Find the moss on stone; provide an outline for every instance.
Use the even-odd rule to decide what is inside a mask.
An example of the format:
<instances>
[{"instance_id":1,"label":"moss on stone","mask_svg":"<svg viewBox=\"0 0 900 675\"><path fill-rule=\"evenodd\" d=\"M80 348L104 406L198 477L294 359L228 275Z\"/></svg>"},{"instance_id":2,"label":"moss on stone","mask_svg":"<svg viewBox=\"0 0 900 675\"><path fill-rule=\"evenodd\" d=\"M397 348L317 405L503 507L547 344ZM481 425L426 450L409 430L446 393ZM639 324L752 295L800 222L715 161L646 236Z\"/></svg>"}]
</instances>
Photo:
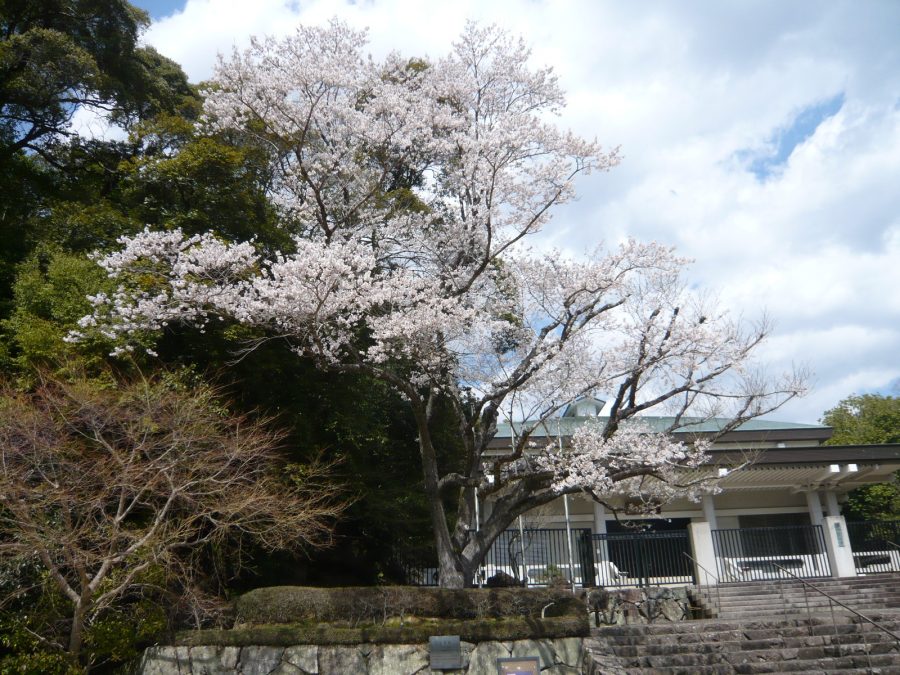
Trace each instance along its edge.
<instances>
[{"instance_id":1,"label":"moss on stone","mask_svg":"<svg viewBox=\"0 0 900 675\"><path fill-rule=\"evenodd\" d=\"M501 641L544 638L582 637L590 634L587 614L582 611L579 615L541 619L515 617L471 620L436 619L419 621L411 625L389 626L340 627L328 624L310 624L244 625L228 630L203 630L184 632L176 636L175 644L185 646L273 646L284 647L302 644L335 645L351 645L363 643L388 644L410 644L427 642L431 635L460 635L462 640L470 642Z\"/></svg>"},{"instance_id":2,"label":"moss on stone","mask_svg":"<svg viewBox=\"0 0 900 675\"><path fill-rule=\"evenodd\" d=\"M545 607L547 616L561 616L585 613L585 603L566 592L554 589L533 589L511 588L453 590L449 589L391 586L381 587L317 588L283 586L257 589L238 598L235 603L236 623L241 624L269 624L318 622L343 623L352 627L371 624L383 625L393 618L422 617L464 620L511 617L540 618Z\"/></svg>"}]
</instances>

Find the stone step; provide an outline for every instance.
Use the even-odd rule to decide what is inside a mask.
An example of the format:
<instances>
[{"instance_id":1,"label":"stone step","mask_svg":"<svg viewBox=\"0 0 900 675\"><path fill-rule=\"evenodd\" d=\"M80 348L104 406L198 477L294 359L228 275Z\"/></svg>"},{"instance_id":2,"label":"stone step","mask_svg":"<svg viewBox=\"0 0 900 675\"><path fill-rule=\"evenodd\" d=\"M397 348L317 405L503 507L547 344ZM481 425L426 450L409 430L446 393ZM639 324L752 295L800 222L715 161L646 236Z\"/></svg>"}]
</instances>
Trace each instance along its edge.
<instances>
[{"instance_id":1,"label":"stone step","mask_svg":"<svg viewBox=\"0 0 900 675\"><path fill-rule=\"evenodd\" d=\"M754 593L718 593L714 590L710 591L702 590L703 595L721 598L725 600L745 600L749 598L770 598L793 597L803 597L803 588L786 588L783 593L778 589ZM900 594L900 588L821 588L825 593L838 597L853 597L857 596L866 597L877 597L881 596L894 597ZM822 595L812 588L806 588L806 595Z\"/></svg>"},{"instance_id":2,"label":"stone step","mask_svg":"<svg viewBox=\"0 0 900 675\"><path fill-rule=\"evenodd\" d=\"M875 626L843 623L816 624L812 626L794 626L734 629L685 631L663 631L651 633L616 634L594 633L595 636L615 644L641 644L649 640L659 643L675 644L686 643L731 641L738 640L758 640L812 637L823 636L849 636L865 634L867 640L869 635L879 635L891 640L896 639ZM900 635L897 625L880 624L895 634Z\"/></svg>"},{"instance_id":3,"label":"stone step","mask_svg":"<svg viewBox=\"0 0 900 675\"><path fill-rule=\"evenodd\" d=\"M718 664L709 666L658 668L645 669L641 668L631 668L618 670L612 669L596 670L590 675L734 675L738 673L754 673L752 669L743 668L739 669L728 664ZM776 675L784 675L789 672L793 675L820 675L833 673L843 675L900 675L900 666L856 667L849 667L831 668L826 664L814 663L806 670L786 670L764 671Z\"/></svg>"},{"instance_id":4,"label":"stone step","mask_svg":"<svg viewBox=\"0 0 900 675\"><path fill-rule=\"evenodd\" d=\"M829 604L829 597L811 594L805 598L803 595L765 598L759 597L750 597L738 599L703 598L707 604L714 604L724 607L747 606L759 606L763 605L774 606L786 603L797 604ZM837 607L839 602L851 607L870 605L879 605L883 608L900 608L900 595L884 595L880 596L872 595L831 595L832 603Z\"/></svg>"},{"instance_id":5,"label":"stone step","mask_svg":"<svg viewBox=\"0 0 900 675\"><path fill-rule=\"evenodd\" d=\"M831 607L824 605L789 604L776 607L755 606L726 608L719 609L713 608L709 609L710 618L728 619L729 620L752 616L764 619L765 618L805 617L809 616L822 618L830 621L832 613L836 616L854 616L858 615L849 609L838 606ZM895 609L890 607L862 606L855 611L864 616L868 616L874 612Z\"/></svg>"},{"instance_id":6,"label":"stone step","mask_svg":"<svg viewBox=\"0 0 900 675\"><path fill-rule=\"evenodd\" d=\"M798 608L825 609L833 608L837 611L861 611L877 609L881 610L900 609L900 606L893 602L874 599L840 600L840 604L836 602L830 602L825 598L811 598L807 601L801 598L783 601L748 601L740 603L712 602L703 603L711 608L721 611L732 611L763 610L773 612L782 611L786 608L794 609Z\"/></svg>"},{"instance_id":7,"label":"stone step","mask_svg":"<svg viewBox=\"0 0 900 675\"><path fill-rule=\"evenodd\" d=\"M612 646L611 653L630 666L645 665L639 662L652 658L687 655L715 663L721 657L742 653L750 659L772 661L829 658L868 654L875 655L893 654L900 655L900 650L896 642L887 640L866 642L856 641L843 644L832 644L825 640L820 640L817 644L814 637L811 641L802 641L793 640L794 647L779 640L722 642L714 644L656 644L624 646L620 645Z\"/></svg>"},{"instance_id":8,"label":"stone step","mask_svg":"<svg viewBox=\"0 0 900 675\"><path fill-rule=\"evenodd\" d=\"M898 573L894 572L880 572L869 574L860 574L856 576L848 577L819 577L818 579L824 583L839 584L882 583L885 581L897 578ZM725 585L730 586L753 584L765 584L780 581L777 579L765 579L761 580L750 580L734 582L726 582ZM781 580L786 584L796 584L801 582L792 577L783 577Z\"/></svg>"},{"instance_id":9,"label":"stone step","mask_svg":"<svg viewBox=\"0 0 900 675\"><path fill-rule=\"evenodd\" d=\"M900 660L892 655L875 655L868 657L863 655L832 658L820 658L772 662L760 661L754 662L735 658L717 663L696 663L686 659L681 663L670 661L658 661L650 665L635 667L626 667L621 671L629 675L700 675L713 674L744 675L815 672L819 675L823 673L848 673L855 672L872 674L894 675L900 672Z\"/></svg>"},{"instance_id":10,"label":"stone step","mask_svg":"<svg viewBox=\"0 0 900 675\"><path fill-rule=\"evenodd\" d=\"M883 576L877 579L870 577L844 578L838 580L827 578L809 578L807 583L830 592L830 589L865 590L866 589L882 589L896 587L900 582L900 574ZM761 593L777 593L782 587L786 591L794 589L801 589L805 584L793 580L780 582L775 580L767 581L752 581L721 584L717 586L702 585L698 588L704 591L712 590L721 594L737 594L748 593L752 594Z\"/></svg>"},{"instance_id":11,"label":"stone step","mask_svg":"<svg viewBox=\"0 0 900 675\"><path fill-rule=\"evenodd\" d=\"M714 597L719 598L723 601L741 601L749 599L775 599L795 597L804 597L803 589L790 589L783 593L777 592L729 594L718 594L714 591L710 592L702 591L703 597ZM883 589L820 589L829 595L840 598L845 597L882 598L895 598L900 596L900 588ZM822 594L809 587L805 595L811 597L824 597Z\"/></svg>"},{"instance_id":12,"label":"stone step","mask_svg":"<svg viewBox=\"0 0 900 675\"><path fill-rule=\"evenodd\" d=\"M702 587L698 590L703 593L717 595L725 598L749 596L780 596L783 588L777 584L768 584L762 587L750 587L730 588L726 586L712 587ZM809 586L805 586L808 592L816 592L813 587L830 594L843 593L869 593L894 592L898 590L896 583L867 586L859 586L829 585L818 583L814 583ZM792 593L797 594L803 594L804 585L784 586L783 591L786 594Z\"/></svg>"},{"instance_id":13,"label":"stone step","mask_svg":"<svg viewBox=\"0 0 900 675\"><path fill-rule=\"evenodd\" d=\"M816 633L826 630L835 630L830 617L814 617L809 620L804 617L784 618L772 616L751 621L741 621L726 619L708 619L679 622L663 622L651 624L637 624L601 627L592 630L593 635L606 638L615 638L619 636L649 636L658 637L662 635L684 634L688 636L705 635L732 631L749 634L753 631L774 631L782 635L786 631L812 631ZM846 632L860 630L877 630L876 626L853 619L846 615L838 615L837 631ZM881 618L884 625L890 629L900 628L900 621L890 619L880 615L872 615L876 621Z\"/></svg>"},{"instance_id":14,"label":"stone step","mask_svg":"<svg viewBox=\"0 0 900 675\"><path fill-rule=\"evenodd\" d=\"M860 643L784 649L732 650L698 652L694 651L672 654L645 654L634 657L612 654L600 644L591 642L593 658L587 659L585 672L594 675L621 675L631 673L643 675L669 673L746 673L750 675L757 673L843 673L864 672L869 674L900 675L900 655L895 641L869 644Z\"/></svg>"},{"instance_id":15,"label":"stone step","mask_svg":"<svg viewBox=\"0 0 900 675\"><path fill-rule=\"evenodd\" d=\"M747 622L778 618L791 619L806 619L808 614L805 606L774 609L754 609L716 612L712 612L714 619ZM831 623L832 619L832 612L827 607L823 608L810 608L809 615L813 619L817 619ZM883 616L879 619L875 618L875 612L883 612L885 608L864 608L863 615L880 623L897 621L896 617ZM833 613L836 621L841 617L844 621L857 615L842 608L834 608Z\"/></svg>"},{"instance_id":16,"label":"stone step","mask_svg":"<svg viewBox=\"0 0 900 675\"><path fill-rule=\"evenodd\" d=\"M718 588L723 591L730 592L753 588L782 587L786 588L799 587L809 584L824 587L862 588L867 587L882 587L895 582L900 575L890 575L877 579L868 577L848 577L836 579L832 577L808 577L801 581L790 579L780 580L776 579L766 580L730 582L719 584ZM715 587L715 584L700 584L704 588Z\"/></svg>"},{"instance_id":17,"label":"stone step","mask_svg":"<svg viewBox=\"0 0 900 675\"><path fill-rule=\"evenodd\" d=\"M727 674L788 673L792 674L829 673L900 675L900 641L811 589L806 589L798 582L786 582L782 588L777 584L763 582L738 584L702 589L693 593L692 601L710 611L721 600L721 613L718 617L684 622L618 626L595 629L586 645L591 656L586 659L586 673L597 675ZM900 637L900 574L844 580L814 580L816 586Z\"/></svg>"}]
</instances>

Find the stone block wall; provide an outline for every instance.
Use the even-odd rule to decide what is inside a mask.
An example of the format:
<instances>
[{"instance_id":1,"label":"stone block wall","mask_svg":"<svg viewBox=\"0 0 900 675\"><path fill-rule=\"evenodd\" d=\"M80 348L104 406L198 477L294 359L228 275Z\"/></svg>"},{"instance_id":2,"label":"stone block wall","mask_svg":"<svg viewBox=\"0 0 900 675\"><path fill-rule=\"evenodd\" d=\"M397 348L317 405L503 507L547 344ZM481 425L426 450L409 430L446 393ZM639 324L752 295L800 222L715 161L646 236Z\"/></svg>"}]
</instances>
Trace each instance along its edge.
<instances>
[{"instance_id":1,"label":"stone block wall","mask_svg":"<svg viewBox=\"0 0 900 675\"><path fill-rule=\"evenodd\" d=\"M157 646L146 650L138 670L139 675L345 675L409 675L430 673L428 645L379 645L365 644L349 646L299 645L288 647L254 646L239 647L207 646ZM582 672L582 637L501 642L462 643L464 669L454 671L433 671L450 675L482 675L496 672L496 659L510 657L540 656L542 672L551 675L574 675Z\"/></svg>"},{"instance_id":2,"label":"stone block wall","mask_svg":"<svg viewBox=\"0 0 900 675\"><path fill-rule=\"evenodd\" d=\"M587 592L588 607L594 618L592 622L601 625L647 624L651 623L684 621L693 618L694 609L687 587L650 587L627 589L594 589Z\"/></svg>"}]
</instances>

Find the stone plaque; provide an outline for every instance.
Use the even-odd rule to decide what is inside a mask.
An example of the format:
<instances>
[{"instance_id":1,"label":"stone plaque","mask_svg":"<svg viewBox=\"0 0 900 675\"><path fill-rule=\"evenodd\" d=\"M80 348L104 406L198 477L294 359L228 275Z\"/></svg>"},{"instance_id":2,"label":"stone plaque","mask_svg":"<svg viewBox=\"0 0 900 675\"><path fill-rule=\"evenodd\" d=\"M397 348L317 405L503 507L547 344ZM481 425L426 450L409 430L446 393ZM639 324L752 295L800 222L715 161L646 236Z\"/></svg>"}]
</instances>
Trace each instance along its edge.
<instances>
[{"instance_id":1,"label":"stone plaque","mask_svg":"<svg viewBox=\"0 0 900 675\"><path fill-rule=\"evenodd\" d=\"M837 546L840 548L844 548L845 546L842 528L838 522L834 522L833 525L836 536L837 542Z\"/></svg>"},{"instance_id":2,"label":"stone plaque","mask_svg":"<svg viewBox=\"0 0 900 675\"><path fill-rule=\"evenodd\" d=\"M540 659L537 655L528 657L510 658L501 658L497 659L498 671L498 675L539 675L540 671Z\"/></svg>"},{"instance_id":3,"label":"stone plaque","mask_svg":"<svg viewBox=\"0 0 900 675\"><path fill-rule=\"evenodd\" d=\"M460 640L460 636L431 636L429 639L430 663L431 670L448 670L461 669L463 666Z\"/></svg>"}]
</instances>

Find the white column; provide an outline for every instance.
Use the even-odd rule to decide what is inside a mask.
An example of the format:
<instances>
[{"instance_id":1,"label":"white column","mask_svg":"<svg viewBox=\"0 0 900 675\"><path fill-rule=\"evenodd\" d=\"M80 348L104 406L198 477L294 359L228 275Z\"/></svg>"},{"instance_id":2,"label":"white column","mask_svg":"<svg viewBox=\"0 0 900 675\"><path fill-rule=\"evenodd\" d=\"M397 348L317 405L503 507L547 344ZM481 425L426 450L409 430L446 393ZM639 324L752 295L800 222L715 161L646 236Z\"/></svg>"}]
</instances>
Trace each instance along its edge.
<instances>
[{"instance_id":1,"label":"white column","mask_svg":"<svg viewBox=\"0 0 900 675\"><path fill-rule=\"evenodd\" d=\"M606 517L606 511L604 505L597 502L593 502L593 526L594 534L607 534Z\"/></svg>"},{"instance_id":2,"label":"white column","mask_svg":"<svg viewBox=\"0 0 900 675\"><path fill-rule=\"evenodd\" d=\"M688 528L691 539L695 562L695 577L698 583L704 585L716 583L713 578L717 575L716 559L711 532L710 523L702 521L694 521L689 524Z\"/></svg>"},{"instance_id":3,"label":"white column","mask_svg":"<svg viewBox=\"0 0 900 675\"><path fill-rule=\"evenodd\" d=\"M833 577L848 577L857 576L852 550L850 544L845 519L841 516L829 516L824 518L823 529L827 554Z\"/></svg>"},{"instance_id":4,"label":"white column","mask_svg":"<svg viewBox=\"0 0 900 675\"><path fill-rule=\"evenodd\" d=\"M575 593L575 570L572 540L571 526L568 494L564 494L564 506L567 541L568 560L569 564L568 570L568 574L571 586L572 592Z\"/></svg>"},{"instance_id":5,"label":"white column","mask_svg":"<svg viewBox=\"0 0 900 675\"><path fill-rule=\"evenodd\" d=\"M823 513L820 498L818 492L811 490L806 492L806 497L809 511L810 519L812 525L823 525Z\"/></svg>"},{"instance_id":6,"label":"white column","mask_svg":"<svg viewBox=\"0 0 900 675\"><path fill-rule=\"evenodd\" d=\"M706 495L702 495L702 507L705 520L709 525L711 530L715 530L718 529L714 500L712 495L704 494Z\"/></svg>"},{"instance_id":7,"label":"white column","mask_svg":"<svg viewBox=\"0 0 900 675\"><path fill-rule=\"evenodd\" d=\"M836 493L833 491L827 491L825 494L825 502L828 517L837 517L841 515Z\"/></svg>"},{"instance_id":8,"label":"white column","mask_svg":"<svg viewBox=\"0 0 900 675\"><path fill-rule=\"evenodd\" d=\"M606 511L604 505L593 501L593 534L607 535L607 530ZM597 548L598 560L605 561L609 559L608 552L608 546L606 540L601 540Z\"/></svg>"}]
</instances>

